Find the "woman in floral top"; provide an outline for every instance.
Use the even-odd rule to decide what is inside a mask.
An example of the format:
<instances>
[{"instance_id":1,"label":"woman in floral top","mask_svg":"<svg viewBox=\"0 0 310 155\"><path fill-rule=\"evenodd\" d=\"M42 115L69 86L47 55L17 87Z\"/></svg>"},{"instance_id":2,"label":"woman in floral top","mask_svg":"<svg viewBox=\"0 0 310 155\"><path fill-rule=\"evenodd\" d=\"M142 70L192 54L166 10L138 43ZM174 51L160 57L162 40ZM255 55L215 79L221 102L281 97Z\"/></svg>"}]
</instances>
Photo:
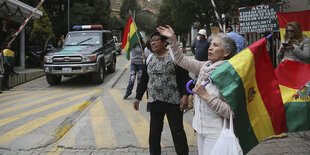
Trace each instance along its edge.
<instances>
[{"instance_id":1,"label":"woman in floral top","mask_svg":"<svg viewBox=\"0 0 310 155\"><path fill-rule=\"evenodd\" d=\"M188 155L188 149L187 140L183 125L183 110L187 108L188 100L188 94L185 87L190 78L187 71L179 67L175 64L170 52L166 47L167 44L166 37L161 36L157 31L151 35L151 47L154 54L150 54L142 74L141 80L137 87L137 94L134 103L134 107L137 111L139 108L139 103L145 91L147 90L148 102L147 108L150 113L150 131L149 136L150 154L161 154L161 149L160 142L163 125L164 116L167 115L168 120L174 143L176 152L179 155Z\"/></svg>"}]
</instances>

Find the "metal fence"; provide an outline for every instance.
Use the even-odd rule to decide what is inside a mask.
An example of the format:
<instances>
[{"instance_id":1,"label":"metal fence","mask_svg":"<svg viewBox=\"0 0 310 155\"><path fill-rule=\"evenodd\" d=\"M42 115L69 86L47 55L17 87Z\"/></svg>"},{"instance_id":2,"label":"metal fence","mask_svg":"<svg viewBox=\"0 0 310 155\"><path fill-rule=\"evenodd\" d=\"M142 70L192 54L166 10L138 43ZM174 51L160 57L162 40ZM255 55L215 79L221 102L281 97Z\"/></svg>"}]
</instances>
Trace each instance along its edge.
<instances>
[{"instance_id":1,"label":"metal fence","mask_svg":"<svg viewBox=\"0 0 310 155\"><path fill-rule=\"evenodd\" d=\"M268 39L267 46L268 47L266 47L268 51L274 68L279 64L279 60L277 59L276 54L280 46L281 41L280 37L280 33L278 32L270 32L272 33L272 37ZM248 46L252 44L258 40L262 38L267 36L269 34L267 33L247 33L249 34L244 34L244 37L246 41L247 45Z\"/></svg>"}]
</instances>

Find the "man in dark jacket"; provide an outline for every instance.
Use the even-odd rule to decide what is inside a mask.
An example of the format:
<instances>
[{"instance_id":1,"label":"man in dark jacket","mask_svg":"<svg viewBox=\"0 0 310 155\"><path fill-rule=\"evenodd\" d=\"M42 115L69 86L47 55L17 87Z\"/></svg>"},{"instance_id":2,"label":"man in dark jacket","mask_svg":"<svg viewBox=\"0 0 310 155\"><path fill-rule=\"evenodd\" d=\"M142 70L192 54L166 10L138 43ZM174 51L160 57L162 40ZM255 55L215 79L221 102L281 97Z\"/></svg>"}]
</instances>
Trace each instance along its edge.
<instances>
[{"instance_id":1,"label":"man in dark jacket","mask_svg":"<svg viewBox=\"0 0 310 155\"><path fill-rule=\"evenodd\" d=\"M196 41L192 44L191 49L192 53L195 55L195 59L199 61L207 61L208 59L208 53L209 43L206 38L206 30L202 29L198 31L198 37Z\"/></svg>"}]
</instances>

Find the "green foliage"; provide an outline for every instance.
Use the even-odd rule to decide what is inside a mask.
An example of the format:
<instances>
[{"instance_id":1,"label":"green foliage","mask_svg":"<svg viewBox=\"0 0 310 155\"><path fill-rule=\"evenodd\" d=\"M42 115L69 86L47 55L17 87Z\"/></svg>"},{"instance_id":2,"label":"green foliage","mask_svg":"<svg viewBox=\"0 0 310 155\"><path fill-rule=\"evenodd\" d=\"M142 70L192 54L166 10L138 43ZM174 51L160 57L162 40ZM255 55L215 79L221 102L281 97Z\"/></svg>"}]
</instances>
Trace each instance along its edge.
<instances>
[{"instance_id":1,"label":"green foliage","mask_svg":"<svg viewBox=\"0 0 310 155\"><path fill-rule=\"evenodd\" d=\"M111 17L111 23L110 28L113 29L120 30L124 30L124 28L126 25L125 21L124 21L117 17Z\"/></svg>"},{"instance_id":2,"label":"green foliage","mask_svg":"<svg viewBox=\"0 0 310 155\"><path fill-rule=\"evenodd\" d=\"M73 3L73 7L71 9L70 21L71 25L90 25L88 24L92 23L92 18L96 11L95 10L94 8L87 3Z\"/></svg>"},{"instance_id":3,"label":"green foliage","mask_svg":"<svg viewBox=\"0 0 310 155\"><path fill-rule=\"evenodd\" d=\"M145 13L140 13L138 14L137 12L136 17L136 21L135 21L137 25L138 29L143 31L147 34L151 34L156 28L156 16L151 14Z\"/></svg>"},{"instance_id":4,"label":"green foliage","mask_svg":"<svg viewBox=\"0 0 310 155\"><path fill-rule=\"evenodd\" d=\"M128 20L129 15L129 11L131 10L133 14L134 9L136 11L141 10L141 9L136 0L122 0L122 4L120 10L120 15L121 19L126 20Z\"/></svg>"},{"instance_id":5,"label":"green foliage","mask_svg":"<svg viewBox=\"0 0 310 155\"><path fill-rule=\"evenodd\" d=\"M40 9L43 13L43 17L42 15L39 19L35 19L33 22L33 28L30 35L30 41L38 45L39 45L43 46L46 40L50 37L55 37L52 27L51 21L50 20L47 14L43 8L44 7L40 7Z\"/></svg>"},{"instance_id":6,"label":"green foliage","mask_svg":"<svg viewBox=\"0 0 310 155\"><path fill-rule=\"evenodd\" d=\"M161 25L163 26L167 25L171 25L174 29L177 34L188 33L190 30L191 25L195 19L195 7L195 3L193 3L193 0L164 0L162 5L160 8L160 13L157 20L157 25Z\"/></svg>"},{"instance_id":7,"label":"green foliage","mask_svg":"<svg viewBox=\"0 0 310 155\"><path fill-rule=\"evenodd\" d=\"M174 25L172 16L171 11L173 7L169 2L169 0L164 0L163 3L160 8L159 12L160 12L157 19L157 25L165 26L166 25L171 25L174 29L175 23Z\"/></svg>"},{"instance_id":8,"label":"green foliage","mask_svg":"<svg viewBox=\"0 0 310 155\"><path fill-rule=\"evenodd\" d=\"M98 22L97 23L102 25L104 29L108 29L112 24L112 20L110 16L111 12L110 5L110 0L95 0L94 4L95 12L93 17L93 21L94 23Z\"/></svg>"}]
</instances>

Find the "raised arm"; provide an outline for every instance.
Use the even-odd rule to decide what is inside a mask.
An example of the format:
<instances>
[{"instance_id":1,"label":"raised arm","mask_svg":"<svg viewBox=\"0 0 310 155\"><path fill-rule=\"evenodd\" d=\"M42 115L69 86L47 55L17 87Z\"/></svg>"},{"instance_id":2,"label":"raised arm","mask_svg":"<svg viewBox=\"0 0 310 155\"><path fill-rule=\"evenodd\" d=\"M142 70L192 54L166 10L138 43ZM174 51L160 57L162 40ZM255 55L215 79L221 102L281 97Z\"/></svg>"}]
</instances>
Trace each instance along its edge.
<instances>
[{"instance_id":1,"label":"raised arm","mask_svg":"<svg viewBox=\"0 0 310 155\"><path fill-rule=\"evenodd\" d=\"M161 35L166 37L168 38L168 42L171 46L171 50L172 50L174 55L176 64L185 69L197 75L199 74L201 68L205 62L201 61L198 61L194 59L187 58L180 50L179 45L176 38L175 34L173 30L170 26L167 25L167 27L163 27L161 26L157 28L157 30Z\"/></svg>"}]
</instances>

